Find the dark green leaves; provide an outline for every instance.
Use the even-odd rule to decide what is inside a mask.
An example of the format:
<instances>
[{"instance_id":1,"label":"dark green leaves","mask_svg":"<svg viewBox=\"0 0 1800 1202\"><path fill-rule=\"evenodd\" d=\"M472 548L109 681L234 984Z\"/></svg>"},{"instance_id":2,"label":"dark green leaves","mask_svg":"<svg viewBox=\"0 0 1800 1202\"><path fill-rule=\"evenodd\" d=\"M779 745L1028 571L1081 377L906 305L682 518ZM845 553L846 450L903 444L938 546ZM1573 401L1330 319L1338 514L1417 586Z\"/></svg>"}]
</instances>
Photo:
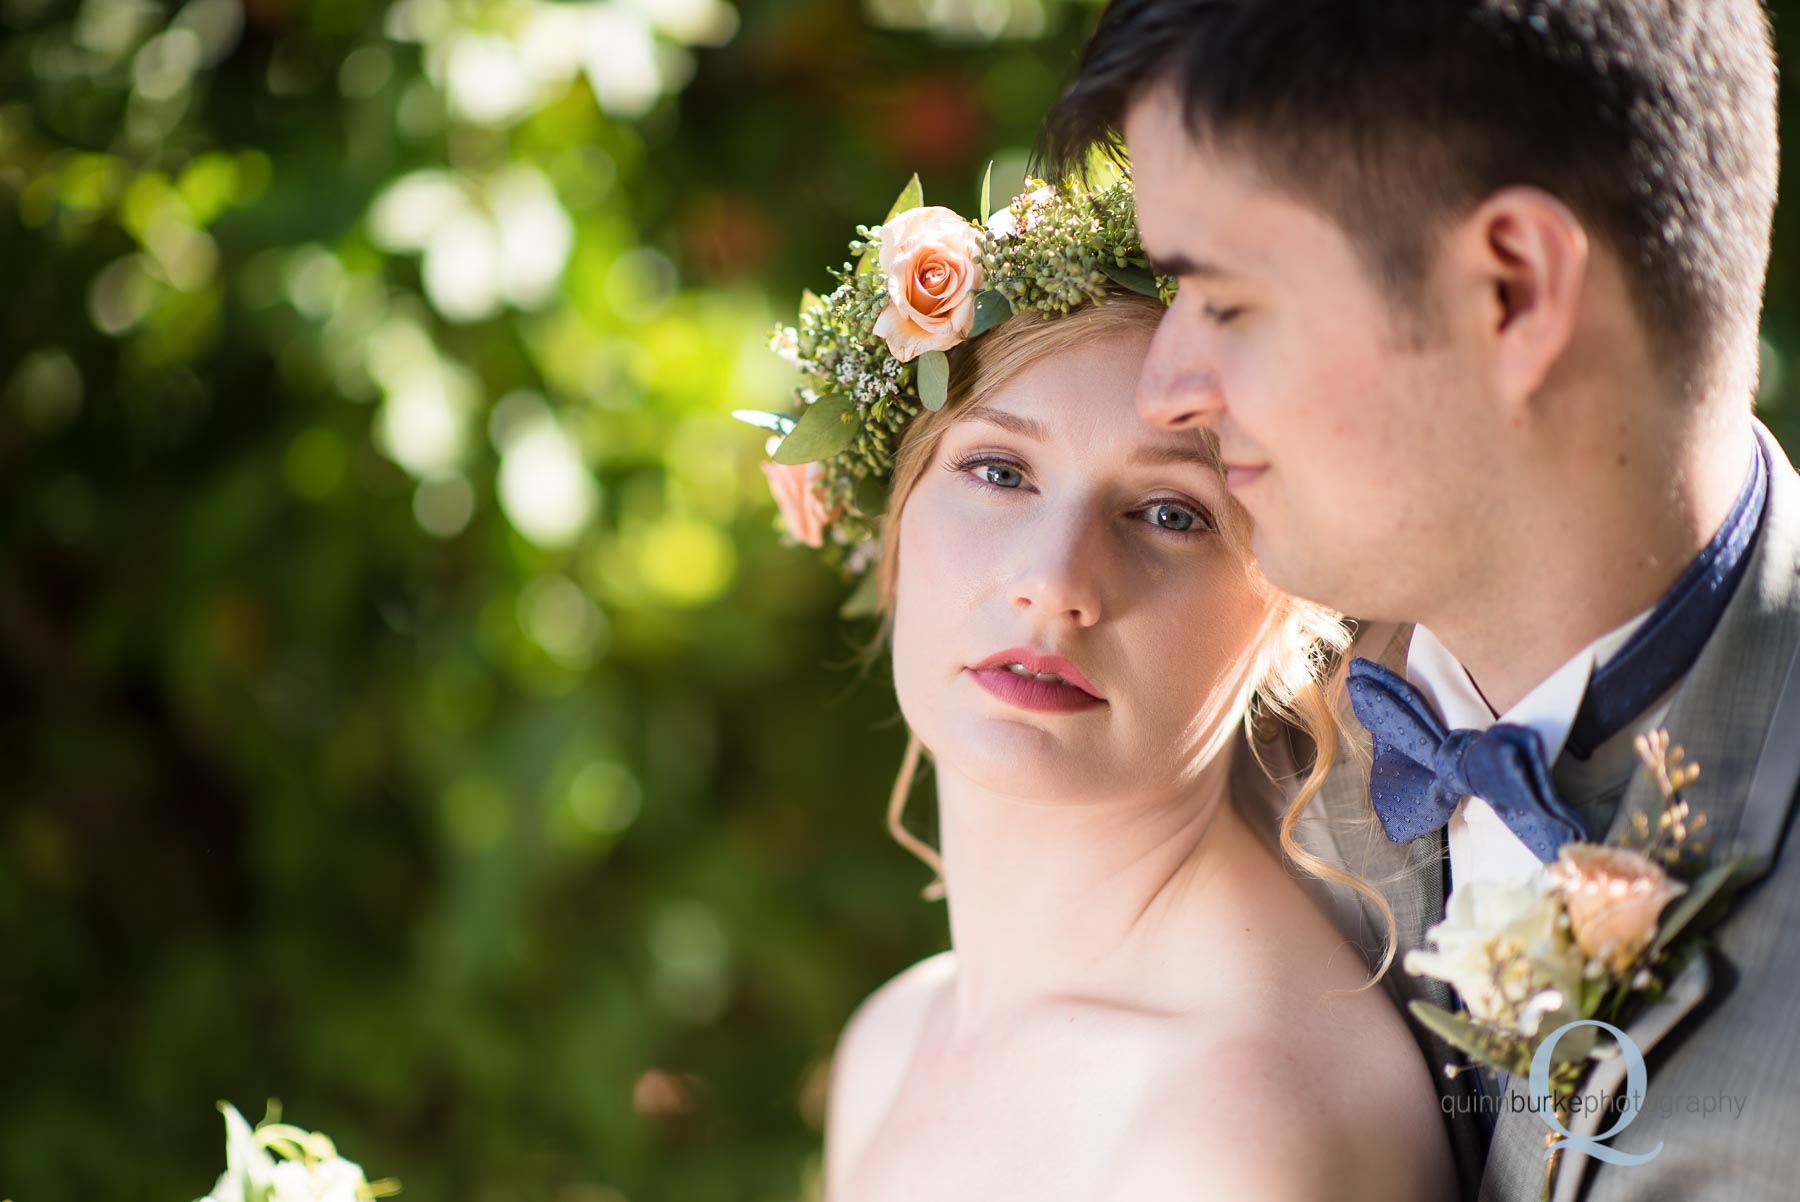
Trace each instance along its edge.
<instances>
[{"instance_id":1,"label":"dark green leaves","mask_svg":"<svg viewBox=\"0 0 1800 1202\"><path fill-rule=\"evenodd\" d=\"M975 300L974 316L970 337L977 337L1001 323L1013 314L1013 308L1003 295L996 291L989 290L978 294Z\"/></svg>"},{"instance_id":2,"label":"dark green leaves","mask_svg":"<svg viewBox=\"0 0 1800 1202\"><path fill-rule=\"evenodd\" d=\"M1454 1015L1430 1003L1415 999L1408 1004L1409 1011L1425 1026L1433 1031L1451 1045L1476 1060L1485 1062L1491 1037L1477 1024L1458 1015Z\"/></svg>"},{"instance_id":3,"label":"dark green leaves","mask_svg":"<svg viewBox=\"0 0 1800 1202\"><path fill-rule=\"evenodd\" d=\"M1653 964L1713 900L1723 895L1728 887L1737 886L1749 878L1752 863L1749 857L1740 856L1727 860L1704 873L1677 902L1673 903L1662 919L1655 939L1645 957L1645 961Z\"/></svg>"},{"instance_id":4,"label":"dark green leaves","mask_svg":"<svg viewBox=\"0 0 1800 1202\"><path fill-rule=\"evenodd\" d=\"M1160 299L1155 277L1148 269L1133 265L1119 266L1112 264L1102 264L1101 271L1112 281L1132 291L1154 298Z\"/></svg>"},{"instance_id":5,"label":"dark green leaves","mask_svg":"<svg viewBox=\"0 0 1800 1202\"><path fill-rule=\"evenodd\" d=\"M889 497L889 485L884 481L871 476L866 476L856 480L853 492L853 504L858 512L869 517L878 517L885 513Z\"/></svg>"},{"instance_id":6,"label":"dark green leaves","mask_svg":"<svg viewBox=\"0 0 1800 1202\"><path fill-rule=\"evenodd\" d=\"M860 423L850 400L838 394L827 394L808 407L772 456L775 462L788 465L801 464L830 458L849 447L855 439Z\"/></svg>"}]
</instances>

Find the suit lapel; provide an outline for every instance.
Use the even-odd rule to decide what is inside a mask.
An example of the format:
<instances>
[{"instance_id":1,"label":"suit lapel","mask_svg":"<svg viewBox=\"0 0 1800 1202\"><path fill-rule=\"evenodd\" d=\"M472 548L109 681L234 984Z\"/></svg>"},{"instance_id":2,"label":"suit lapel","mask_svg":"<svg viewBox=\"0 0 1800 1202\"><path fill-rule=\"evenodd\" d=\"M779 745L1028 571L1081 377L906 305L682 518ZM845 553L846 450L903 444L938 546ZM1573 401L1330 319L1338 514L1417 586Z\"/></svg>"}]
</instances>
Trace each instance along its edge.
<instances>
[{"instance_id":1,"label":"suit lapel","mask_svg":"<svg viewBox=\"0 0 1800 1202\"><path fill-rule=\"evenodd\" d=\"M1703 953L1691 960L1669 985L1664 997L1626 1027L1627 1034L1642 1052L1647 1052L1683 1021L1709 994L1713 981L1710 959ZM1628 1066L1625 1056L1616 1055L1595 1065L1580 1093L1581 1102L1567 1127L1572 1134L1591 1137L1599 1134L1603 1116L1612 1125L1618 1118L1602 1104L1618 1095L1625 1082ZM1555 1178L1551 1202L1573 1202L1578 1195L1591 1159L1575 1149L1564 1149L1562 1165Z\"/></svg>"}]
</instances>

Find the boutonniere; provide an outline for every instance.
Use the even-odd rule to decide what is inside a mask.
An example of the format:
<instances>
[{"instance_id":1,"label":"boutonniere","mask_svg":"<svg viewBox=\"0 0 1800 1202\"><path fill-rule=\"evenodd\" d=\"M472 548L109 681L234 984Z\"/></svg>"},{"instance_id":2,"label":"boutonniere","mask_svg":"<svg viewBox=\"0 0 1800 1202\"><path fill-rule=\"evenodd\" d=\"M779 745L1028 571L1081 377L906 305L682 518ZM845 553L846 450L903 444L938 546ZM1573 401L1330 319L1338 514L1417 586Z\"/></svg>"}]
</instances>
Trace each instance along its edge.
<instances>
[{"instance_id":1,"label":"boutonniere","mask_svg":"<svg viewBox=\"0 0 1800 1202\"><path fill-rule=\"evenodd\" d=\"M368 1183L361 1166L340 1156L332 1140L323 1134L280 1122L280 1103L270 1100L267 1116L253 1128L230 1103L218 1103L226 1122L226 1169L211 1192L198 1202L366 1202L400 1193L399 1183L389 1178Z\"/></svg>"},{"instance_id":2,"label":"boutonniere","mask_svg":"<svg viewBox=\"0 0 1800 1202\"><path fill-rule=\"evenodd\" d=\"M1683 793L1701 774L1660 729L1635 741L1638 753L1661 795L1658 813L1636 812L1629 831L1610 845L1573 841L1560 847L1557 860L1524 884L1476 882L1452 890L1444 921L1425 932L1432 949L1407 952L1405 971L1442 980L1456 990L1464 1006L1455 1014L1416 999L1408 1008L1422 1023L1480 1064L1528 1078L1542 1046L1553 1037L1544 1097L1531 1100L1548 1125L1542 1198L1548 1197L1560 1149L1558 1138L1592 1062L1621 1052L1601 1023L1619 1027L1661 997L1667 984L1704 944L1706 930L1723 916L1729 896L1747 879L1747 857L1711 862L1704 814L1695 814Z\"/></svg>"}]
</instances>

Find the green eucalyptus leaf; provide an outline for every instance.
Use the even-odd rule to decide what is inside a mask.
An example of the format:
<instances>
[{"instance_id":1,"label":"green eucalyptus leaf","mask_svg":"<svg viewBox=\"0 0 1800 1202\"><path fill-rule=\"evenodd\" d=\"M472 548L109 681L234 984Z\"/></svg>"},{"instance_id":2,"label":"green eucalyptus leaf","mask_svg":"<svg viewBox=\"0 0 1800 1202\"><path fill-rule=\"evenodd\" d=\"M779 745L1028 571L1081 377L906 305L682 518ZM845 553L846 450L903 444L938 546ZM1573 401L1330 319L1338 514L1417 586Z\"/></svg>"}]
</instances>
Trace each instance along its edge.
<instances>
[{"instance_id":1,"label":"green eucalyptus leaf","mask_svg":"<svg viewBox=\"0 0 1800 1202\"><path fill-rule=\"evenodd\" d=\"M1424 1025L1454 1047L1475 1059L1486 1060L1482 1045L1487 1037L1482 1027L1468 1019L1450 1013L1430 1003L1415 999L1408 1003L1409 1011Z\"/></svg>"},{"instance_id":2,"label":"green eucalyptus leaf","mask_svg":"<svg viewBox=\"0 0 1800 1202\"><path fill-rule=\"evenodd\" d=\"M1101 271L1114 282L1132 291L1157 299L1159 295L1154 274L1147 269L1131 265L1121 267L1111 263L1101 265Z\"/></svg>"},{"instance_id":3,"label":"green eucalyptus leaf","mask_svg":"<svg viewBox=\"0 0 1800 1202\"><path fill-rule=\"evenodd\" d=\"M988 290L976 295L973 322L969 337L974 338L988 331L1013 315L1013 307L1002 294L993 290Z\"/></svg>"},{"instance_id":4,"label":"green eucalyptus leaf","mask_svg":"<svg viewBox=\"0 0 1800 1202\"><path fill-rule=\"evenodd\" d=\"M809 406L776 450L772 458L779 464L794 465L828 459L852 445L861 425L849 398L836 394L827 394Z\"/></svg>"},{"instance_id":5,"label":"green eucalyptus leaf","mask_svg":"<svg viewBox=\"0 0 1800 1202\"><path fill-rule=\"evenodd\" d=\"M1694 921L1709 904L1717 898L1743 874L1747 876L1751 858L1739 855L1708 870L1672 905L1659 925L1658 932L1645 957L1652 964Z\"/></svg>"},{"instance_id":6,"label":"green eucalyptus leaf","mask_svg":"<svg viewBox=\"0 0 1800 1202\"><path fill-rule=\"evenodd\" d=\"M981 185L979 205L977 211L977 218L984 226L990 214L989 208L990 202L990 190L993 162L991 159L984 173L983 180Z\"/></svg>"},{"instance_id":7,"label":"green eucalyptus leaf","mask_svg":"<svg viewBox=\"0 0 1800 1202\"><path fill-rule=\"evenodd\" d=\"M949 369L947 355L942 351L927 351L918 357L917 376L919 394L925 407L934 412L941 410L946 404Z\"/></svg>"},{"instance_id":8,"label":"green eucalyptus leaf","mask_svg":"<svg viewBox=\"0 0 1800 1202\"><path fill-rule=\"evenodd\" d=\"M804 289L798 312L805 314L824 307L824 301L810 289Z\"/></svg>"},{"instance_id":9,"label":"green eucalyptus leaf","mask_svg":"<svg viewBox=\"0 0 1800 1202\"><path fill-rule=\"evenodd\" d=\"M735 410L730 414L733 418L751 425L785 436L793 430L797 420L790 416L773 412L754 410Z\"/></svg>"},{"instance_id":10,"label":"green eucalyptus leaf","mask_svg":"<svg viewBox=\"0 0 1800 1202\"><path fill-rule=\"evenodd\" d=\"M885 223L906 212L923 206L922 184L916 172L897 198L884 220Z\"/></svg>"},{"instance_id":11,"label":"green eucalyptus leaf","mask_svg":"<svg viewBox=\"0 0 1800 1202\"><path fill-rule=\"evenodd\" d=\"M865 476L856 481L853 490L853 503L857 511L866 517L878 517L886 513L889 497L889 487L886 482L872 476Z\"/></svg>"},{"instance_id":12,"label":"green eucalyptus leaf","mask_svg":"<svg viewBox=\"0 0 1800 1202\"><path fill-rule=\"evenodd\" d=\"M851 619L874 616L878 612L879 600L879 590L876 570L872 565L859 581L855 588L839 609L839 617L846 619Z\"/></svg>"}]
</instances>

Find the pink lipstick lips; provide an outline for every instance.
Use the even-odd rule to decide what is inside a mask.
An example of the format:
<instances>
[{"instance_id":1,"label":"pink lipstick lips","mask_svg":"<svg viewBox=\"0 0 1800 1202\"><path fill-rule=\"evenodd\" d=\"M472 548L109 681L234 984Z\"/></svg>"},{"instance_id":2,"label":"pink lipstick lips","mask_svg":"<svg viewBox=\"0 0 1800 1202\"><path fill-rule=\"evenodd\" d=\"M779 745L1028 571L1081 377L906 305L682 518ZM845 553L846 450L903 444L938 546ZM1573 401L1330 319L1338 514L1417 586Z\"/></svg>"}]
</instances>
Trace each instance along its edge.
<instances>
[{"instance_id":1,"label":"pink lipstick lips","mask_svg":"<svg viewBox=\"0 0 1800 1202\"><path fill-rule=\"evenodd\" d=\"M1034 712L1071 713L1106 705L1106 701L1073 663L1064 657L1044 654L1021 646L994 654L969 669L978 684L991 694L1020 708Z\"/></svg>"}]
</instances>

